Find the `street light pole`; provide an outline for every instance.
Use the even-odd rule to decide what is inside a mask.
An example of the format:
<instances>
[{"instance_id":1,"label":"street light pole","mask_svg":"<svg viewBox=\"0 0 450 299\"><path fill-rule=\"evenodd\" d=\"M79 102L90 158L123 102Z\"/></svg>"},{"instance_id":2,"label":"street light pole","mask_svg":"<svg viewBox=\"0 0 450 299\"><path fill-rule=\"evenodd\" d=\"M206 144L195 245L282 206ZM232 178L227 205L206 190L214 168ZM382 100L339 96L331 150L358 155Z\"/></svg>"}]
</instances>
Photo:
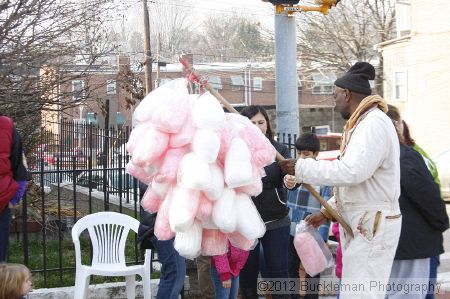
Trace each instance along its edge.
<instances>
[{"instance_id":1,"label":"street light pole","mask_svg":"<svg viewBox=\"0 0 450 299\"><path fill-rule=\"evenodd\" d=\"M295 134L299 134L299 112L297 64L296 45L296 28L295 19L286 13L282 5L275 6L276 11L275 16L275 55L276 59L275 63L276 69L276 111L277 133Z\"/></svg>"}]
</instances>

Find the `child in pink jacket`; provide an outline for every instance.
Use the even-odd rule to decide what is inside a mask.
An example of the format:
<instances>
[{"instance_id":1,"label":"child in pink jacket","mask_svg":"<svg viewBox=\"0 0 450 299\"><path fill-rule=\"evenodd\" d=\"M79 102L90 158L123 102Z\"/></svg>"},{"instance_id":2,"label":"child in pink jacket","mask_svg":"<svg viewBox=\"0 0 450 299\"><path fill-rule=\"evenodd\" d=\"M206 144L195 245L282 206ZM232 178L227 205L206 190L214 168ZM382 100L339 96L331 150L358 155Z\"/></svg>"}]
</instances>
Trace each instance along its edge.
<instances>
[{"instance_id":1,"label":"child in pink jacket","mask_svg":"<svg viewBox=\"0 0 450 299\"><path fill-rule=\"evenodd\" d=\"M228 252L222 255L214 256L211 257L211 274L215 290L216 299L236 299L238 294L239 282L239 273L244 266L248 258L249 252L235 247L230 243L228 243Z\"/></svg>"}]
</instances>

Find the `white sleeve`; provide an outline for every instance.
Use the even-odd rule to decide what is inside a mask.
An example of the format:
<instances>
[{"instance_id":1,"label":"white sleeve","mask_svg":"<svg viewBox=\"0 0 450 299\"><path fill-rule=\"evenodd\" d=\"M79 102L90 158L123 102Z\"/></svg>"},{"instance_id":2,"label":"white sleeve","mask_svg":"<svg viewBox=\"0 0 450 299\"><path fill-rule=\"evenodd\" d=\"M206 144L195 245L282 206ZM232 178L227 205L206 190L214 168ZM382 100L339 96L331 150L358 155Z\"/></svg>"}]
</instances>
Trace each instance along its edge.
<instances>
[{"instance_id":1,"label":"white sleeve","mask_svg":"<svg viewBox=\"0 0 450 299\"><path fill-rule=\"evenodd\" d=\"M358 184L366 180L371 177L384 160L389 146L388 132L385 121L376 116L368 116L358 125L353 134L344 156L340 160L326 161L325 160L317 161L313 159L300 159L296 162L295 173L297 181L312 184L336 186L345 186Z\"/></svg>"}]
</instances>

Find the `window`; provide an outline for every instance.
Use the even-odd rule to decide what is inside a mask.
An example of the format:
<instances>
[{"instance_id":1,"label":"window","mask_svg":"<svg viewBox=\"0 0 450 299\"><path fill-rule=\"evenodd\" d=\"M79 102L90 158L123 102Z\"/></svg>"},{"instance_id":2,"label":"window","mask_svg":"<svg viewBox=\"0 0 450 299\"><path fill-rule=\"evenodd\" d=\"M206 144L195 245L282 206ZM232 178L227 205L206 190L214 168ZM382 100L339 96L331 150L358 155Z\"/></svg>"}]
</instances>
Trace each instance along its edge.
<instances>
[{"instance_id":1,"label":"window","mask_svg":"<svg viewBox=\"0 0 450 299\"><path fill-rule=\"evenodd\" d=\"M116 80L107 80L107 94L116 94L116 84L117 86Z\"/></svg>"},{"instance_id":2,"label":"window","mask_svg":"<svg viewBox=\"0 0 450 299\"><path fill-rule=\"evenodd\" d=\"M411 6L410 1L403 0L401 1L397 1L395 9L395 15L396 23L397 37L401 37L410 34L411 26Z\"/></svg>"},{"instance_id":3,"label":"window","mask_svg":"<svg viewBox=\"0 0 450 299\"><path fill-rule=\"evenodd\" d=\"M336 75L334 74L328 74L316 73L312 75L314 83L313 82L312 94L333 94L334 90L334 82L336 79Z\"/></svg>"},{"instance_id":4,"label":"window","mask_svg":"<svg viewBox=\"0 0 450 299\"><path fill-rule=\"evenodd\" d=\"M92 112L87 112L86 116L86 120L88 124L92 124L97 125L98 123L98 121L96 113Z\"/></svg>"},{"instance_id":5,"label":"window","mask_svg":"<svg viewBox=\"0 0 450 299\"><path fill-rule=\"evenodd\" d=\"M85 85L83 80L73 80L72 83L72 90L73 100L76 101L82 101L85 96Z\"/></svg>"},{"instance_id":6,"label":"window","mask_svg":"<svg viewBox=\"0 0 450 299\"><path fill-rule=\"evenodd\" d=\"M242 76L231 76L231 88L233 91L237 91L241 89L242 86L244 86L244 82Z\"/></svg>"},{"instance_id":7,"label":"window","mask_svg":"<svg viewBox=\"0 0 450 299\"><path fill-rule=\"evenodd\" d=\"M221 78L218 76L211 76L208 81L209 84L215 89L219 90L223 88L223 86L221 82Z\"/></svg>"},{"instance_id":8,"label":"window","mask_svg":"<svg viewBox=\"0 0 450 299\"><path fill-rule=\"evenodd\" d=\"M394 100L397 101L406 101L407 99L407 75L406 71L398 71L394 73Z\"/></svg>"},{"instance_id":9,"label":"window","mask_svg":"<svg viewBox=\"0 0 450 299\"><path fill-rule=\"evenodd\" d=\"M253 80L253 90L256 91L262 91L262 78L260 77L254 77Z\"/></svg>"}]
</instances>

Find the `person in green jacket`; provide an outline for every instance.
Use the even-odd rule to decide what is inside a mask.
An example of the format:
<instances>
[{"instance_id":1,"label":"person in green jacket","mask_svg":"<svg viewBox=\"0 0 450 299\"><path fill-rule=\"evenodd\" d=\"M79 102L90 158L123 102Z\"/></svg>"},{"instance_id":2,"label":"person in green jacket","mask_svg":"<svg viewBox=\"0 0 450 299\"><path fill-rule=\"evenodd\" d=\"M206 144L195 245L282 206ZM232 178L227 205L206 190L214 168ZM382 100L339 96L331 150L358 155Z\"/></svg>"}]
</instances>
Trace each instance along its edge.
<instances>
[{"instance_id":1,"label":"person in green jacket","mask_svg":"<svg viewBox=\"0 0 450 299\"><path fill-rule=\"evenodd\" d=\"M388 110L387 115L394 119L398 119L401 123L398 127L402 134L404 139L404 143L420 154L424 160L427 167L432 176L434 181L441 191L441 186L438 171L435 163L425 151L425 150L420 147L411 136L409 128L407 124L401 117L400 112L397 107L392 105L388 104ZM435 290L435 287L437 275L437 269L440 264L440 260L439 255L430 258L430 273L429 290ZM434 299L435 297L433 292L429 291L425 299Z\"/></svg>"}]
</instances>

